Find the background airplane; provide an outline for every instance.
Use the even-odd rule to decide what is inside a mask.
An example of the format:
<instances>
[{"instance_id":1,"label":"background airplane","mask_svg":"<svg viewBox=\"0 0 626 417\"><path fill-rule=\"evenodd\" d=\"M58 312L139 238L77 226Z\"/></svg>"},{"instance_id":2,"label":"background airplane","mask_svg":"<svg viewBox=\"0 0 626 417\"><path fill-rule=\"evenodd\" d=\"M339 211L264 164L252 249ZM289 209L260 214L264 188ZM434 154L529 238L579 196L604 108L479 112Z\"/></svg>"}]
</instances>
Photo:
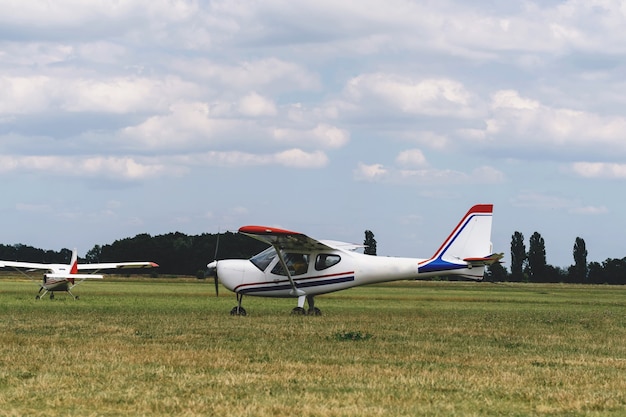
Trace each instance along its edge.
<instances>
[{"instance_id":1,"label":"background airplane","mask_svg":"<svg viewBox=\"0 0 626 417\"><path fill-rule=\"evenodd\" d=\"M492 253L491 235L493 204L473 205L432 257L424 259L374 256L356 252L361 246L342 242L313 239L301 233L272 227L256 226L240 227L239 232L268 243L271 247L247 260L235 259L214 261L208 264L207 276L214 276L217 295L218 281L236 294L238 305L231 310L231 315L247 315L241 303L244 295L268 297L298 298L298 305L292 310L292 314L322 314L314 304L314 296L341 290L361 285L400 280L418 279L452 275L465 277L474 280L483 280L486 265L498 262L504 255ZM304 308L305 300L308 305L308 312Z\"/></svg>"},{"instance_id":2,"label":"background airplane","mask_svg":"<svg viewBox=\"0 0 626 417\"><path fill-rule=\"evenodd\" d=\"M59 291L66 292L71 295L74 299L79 299L71 291L75 286L80 284L86 279L102 279L104 276L95 273L102 270L117 269L129 269L148 268L159 267L155 262L128 262L106 263L79 264L76 249L73 250L70 264L51 264L0 260L0 268L12 268L34 282L36 280L27 273L34 271L44 271L42 282L36 282L40 287L35 299L39 299L50 292L50 299L54 299L54 293ZM93 271L92 273L86 274L79 273L79 271Z\"/></svg>"}]
</instances>

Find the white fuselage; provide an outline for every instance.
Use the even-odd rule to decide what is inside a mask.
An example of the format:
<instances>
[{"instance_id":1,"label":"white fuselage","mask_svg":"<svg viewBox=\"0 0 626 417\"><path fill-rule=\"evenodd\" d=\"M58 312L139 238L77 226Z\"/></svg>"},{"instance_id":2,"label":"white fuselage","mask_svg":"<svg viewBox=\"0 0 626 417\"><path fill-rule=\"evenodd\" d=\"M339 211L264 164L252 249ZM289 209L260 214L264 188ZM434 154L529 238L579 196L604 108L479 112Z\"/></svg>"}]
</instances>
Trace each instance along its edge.
<instances>
[{"instance_id":1,"label":"white fuselage","mask_svg":"<svg viewBox=\"0 0 626 417\"><path fill-rule=\"evenodd\" d=\"M357 286L399 280L421 279L434 276L455 274L482 278L482 268L475 268L471 272L466 266L456 265L452 269L420 272L420 267L427 259L373 256L339 249L329 251L303 253L309 261L304 272L290 274L298 290L312 296L341 290ZM259 267L253 262L254 258L247 260L224 260L216 262L217 273L220 282L228 289L236 293L254 296L277 297L297 297L288 276L281 272L282 268L277 267L279 260L276 255L270 262ZM318 260L329 256L340 260L330 266L320 266Z\"/></svg>"}]
</instances>

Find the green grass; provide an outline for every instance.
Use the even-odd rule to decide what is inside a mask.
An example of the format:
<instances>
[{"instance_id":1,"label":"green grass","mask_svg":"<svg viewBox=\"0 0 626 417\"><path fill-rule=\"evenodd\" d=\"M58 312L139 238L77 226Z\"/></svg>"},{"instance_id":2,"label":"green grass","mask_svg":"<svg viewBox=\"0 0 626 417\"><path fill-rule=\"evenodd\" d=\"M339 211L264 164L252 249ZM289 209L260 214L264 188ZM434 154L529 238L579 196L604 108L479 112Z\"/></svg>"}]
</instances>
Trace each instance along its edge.
<instances>
[{"instance_id":1,"label":"green grass","mask_svg":"<svg viewBox=\"0 0 626 417\"><path fill-rule=\"evenodd\" d=\"M54 299L35 300L36 287L27 281L7 278L0 279L0 416L40 415L113 416L121 415L326 416L502 416L544 415L549 416L620 416L626 414L626 288L606 286L403 282L390 285L362 287L316 298L316 305L322 309L322 317L290 316L296 300L243 298L248 317L232 317L228 313L235 304L235 296L222 288L218 299L213 294L213 281L148 279L89 282L77 288L78 302L61 293Z\"/></svg>"}]
</instances>

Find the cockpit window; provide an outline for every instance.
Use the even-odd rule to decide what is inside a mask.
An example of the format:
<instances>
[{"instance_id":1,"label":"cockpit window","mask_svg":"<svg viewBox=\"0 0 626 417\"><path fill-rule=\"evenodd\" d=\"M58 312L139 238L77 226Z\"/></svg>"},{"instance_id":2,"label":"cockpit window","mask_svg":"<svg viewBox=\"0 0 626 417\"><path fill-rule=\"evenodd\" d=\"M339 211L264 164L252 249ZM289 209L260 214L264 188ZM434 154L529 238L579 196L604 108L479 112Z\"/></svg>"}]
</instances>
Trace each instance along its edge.
<instances>
[{"instance_id":1,"label":"cockpit window","mask_svg":"<svg viewBox=\"0 0 626 417\"><path fill-rule=\"evenodd\" d=\"M289 272L292 276L305 274L307 272L309 263L309 254L289 253L284 253L284 260ZM275 265L276 266L272 269L272 273L278 275L287 275L284 270L280 262Z\"/></svg>"},{"instance_id":2,"label":"cockpit window","mask_svg":"<svg viewBox=\"0 0 626 417\"><path fill-rule=\"evenodd\" d=\"M273 246L270 246L269 248L251 258L250 261L258 268L262 271L264 271L274 259L277 255L275 250Z\"/></svg>"},{"instance_id":3,"label":"cockpit window","mask_svg":"<svg viewBox=\"0 0 626 417\"><path fill-rule=\"evenodd\" d=\"M319 254L316 259L315 264L315 269L319 271L323 270L335 265L340 262L341 258L339 255L329 254Z\"/></svg>"}]
</instances>

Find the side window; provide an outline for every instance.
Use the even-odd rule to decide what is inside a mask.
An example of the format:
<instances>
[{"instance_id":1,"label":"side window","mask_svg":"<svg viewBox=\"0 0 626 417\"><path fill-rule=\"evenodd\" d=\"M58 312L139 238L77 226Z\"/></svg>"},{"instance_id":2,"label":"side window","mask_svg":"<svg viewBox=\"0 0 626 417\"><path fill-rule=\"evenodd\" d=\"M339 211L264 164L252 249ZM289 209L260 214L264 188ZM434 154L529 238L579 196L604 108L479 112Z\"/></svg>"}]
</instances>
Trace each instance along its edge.
<instances>
[{"instance_id":1,"label":"side window","mask_svg":"<svg viewBox=\"0 0 626 417\"><path fill-rule=\"evenodd\" d=\"M335 265L340 262L341 258L339 255L329 254L321 254L317 256L315 264L315 269L319 271L323 270Z\"/></svg>"},{"instance_id":2,"label":"side window","mask_svg":"<svg viewBox=\"0 0 626 417\"><path fill-rule=\"evenodd\" d=\"M285 263L289 269L290 275L294 276L299 275L305 274L308 270L309 260L309 254L286 253L284 256ZM287 275L284 271L280 262L273 267L272 272L273 274L282 275Z\"/></svg>"}]
</instances>

